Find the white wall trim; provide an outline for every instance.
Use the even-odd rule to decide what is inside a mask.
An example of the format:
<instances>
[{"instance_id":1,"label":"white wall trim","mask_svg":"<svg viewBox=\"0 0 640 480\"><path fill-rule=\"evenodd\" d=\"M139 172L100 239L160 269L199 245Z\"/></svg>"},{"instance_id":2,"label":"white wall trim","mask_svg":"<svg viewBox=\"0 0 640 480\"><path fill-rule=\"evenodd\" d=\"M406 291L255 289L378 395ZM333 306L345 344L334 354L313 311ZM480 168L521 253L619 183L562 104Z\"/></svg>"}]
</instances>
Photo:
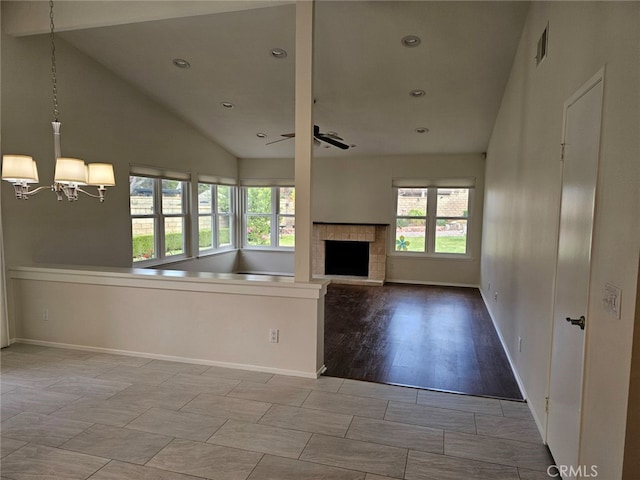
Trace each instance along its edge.
<instances>
[{"instance_id":1,"label":"white wall trim","mask_svg":"<svg viewBox=\"0 0 640 480\"><path fill-rule=\"evenodd\" d=\"M238 274L257 275L280 276L284 277L293 278L293 273L289 272L270 272L266 271L250 270L243 270L242 272L238 272Z\"/></svg>"},{"instance_id":2,"label":"white wall trim","mask_svg":"<svg viewBox=\"0 0 640 480\"><path fill-rule=\"evenodd\" d=\"M10 269L9 276L12 279L84 284L107 286L116 286L132 288L144 288L198 292L278 297L319 299L329 282L295 283L291 277L261 275L251 277L239 274L220 274L205 272L190 272L174 270L136 269L125 269L97 267L52 268L42 267L17 267Z\"/></svg>"},{"instance_id":3,"label":"white wall trim","mask_svg":"<svg viewBox=\"0 0 640 480\"><path fill-rule=\"evenodd\" d=\"M479 289L484 303L494 326L496 332L500 341L520 390L523 395L525 400L529 398L525 387L521 379L515 364L511 356L501 332L492 312L488 301L482 289ZM527 404L542 438L546 445L545 429L542 427L547 423L541 421L536 412L532 407L531 403L527 401Z\"/></svg>"},{"instance_id":4,"label":"white wall trim","mask_svg":"<svg viewBox=\"0 0 640 480\"><path fill-rule=\"evenodd\" d=\"M152 359L171 361L175 362L229 368L271 373L280 375L310 378L317 378L325 367L320 368L316 375L304 371L288 370L256 365L249 365L192 358L159 354L98 347L61 343L20 338L16 338L10 343L19 343L83 351L101 353L105 353Z\"/></svg>"}]
</instances>

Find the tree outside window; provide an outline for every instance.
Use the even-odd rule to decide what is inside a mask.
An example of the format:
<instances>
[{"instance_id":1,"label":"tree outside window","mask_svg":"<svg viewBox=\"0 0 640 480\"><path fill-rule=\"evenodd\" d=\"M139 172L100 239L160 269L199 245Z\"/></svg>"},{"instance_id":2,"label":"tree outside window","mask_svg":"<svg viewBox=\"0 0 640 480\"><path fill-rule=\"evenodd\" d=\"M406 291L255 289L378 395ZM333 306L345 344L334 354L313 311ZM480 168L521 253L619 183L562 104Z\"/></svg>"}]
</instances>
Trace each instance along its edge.
<instances>
[{"instance_id":1,"label":"tree outside window","mask_svg":"<svg viewBox=\"0 0 640 480\"><path fill-rule=\"evenodd\" d=\"M295 187L244 187L245 201L245 237L244 241L246 246L255 247L293 247L295 243Z\"/></svg>"}]
</instances>

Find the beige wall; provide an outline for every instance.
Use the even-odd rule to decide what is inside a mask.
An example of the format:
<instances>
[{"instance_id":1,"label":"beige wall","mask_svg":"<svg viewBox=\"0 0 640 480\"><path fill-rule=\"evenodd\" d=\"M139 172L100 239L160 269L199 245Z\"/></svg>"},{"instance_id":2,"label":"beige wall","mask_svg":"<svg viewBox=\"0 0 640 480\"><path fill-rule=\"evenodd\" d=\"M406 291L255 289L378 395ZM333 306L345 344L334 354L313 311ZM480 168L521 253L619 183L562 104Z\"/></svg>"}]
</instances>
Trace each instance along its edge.
<instances>
[{"instance_id":1,"label":"beige wall","mask_svg":"<svg viewBox=\"0 0 640 480\"><path fill-rule=\"evenodd\" d=\"M431 257L410 257L391 254L387 260L387 280L440 284L477 285L479 281L481 232L484 191L484 173L485 163L481 154L463 154L455 155L396 156L319 158L314 160L312 219L317 222L342 223L379 223L392 225L394 221L394 204L392 178L416 178L421 179L475 177L476 181L471 212L469 258L454 260ZM293 179L293 159L239 159L239 177L241 181L252 179Z\"/></svg>"},{"instance_id":2,"label":"beige wall","mask_svg":"<svg viewBox=\"0 0 640 480\"><path fill-rule=\"evenodd\" d=\"M326 284L294 284L292 279L273 279L269 281L244 280L239 276L176 272L154 273L123 269L104 268L101 272L88 269L19 268L10 272L17 328L16 338L32 341L97 349L115 350L160 358L246 368L314 378L323 365L324 298ZM269 343L269 329L279 329L279 343ZM48 310L48 320L43 320L43 309Z\"/></svg>"},{"instance_id":3,"label":"beige wall","mask_svg":"<svg viewBox=\"0 0 640 480\"><path fill-rule=\"evenodd\" d=\"M541 2L532 4L488 149L482 255L481 287L492 314L506 343L540 425L545 423L544 403L549 377L554 275L561 180L560 149L564 101L602 67L606 66L600 166L596 211L586 353L585 384L580 463L598 466L599 477L610 479L621 478L624 446L640 236L638 218L639 191L638 104L638 11L640 4L636 2ZM619 321L604 314L601 298L606 281L622 288L622 317ZM549 25L549 55L539 67L535 67L536 42L548 21ZM518 336L523 338L522 353L517 350Z\"/></svg>"},{"instance_id":4,"label":"beige wall","mask_svg":"<svg viewBox=\"0 0 640 480\"><path fill-rule=\"evenodd\" d=\"M15 201L11 187L2 189L2 203L7 266L41 263L131 266L131 255L128 176L130 164L158 165L189 172L196 172L235 178L237 174L237 159L216 144L59 38L56 42L57 51L60 116L62 124L62 153L68 156L78 156L88 162L110 162L115 164L117 186L108 190L106 202L101 205L95 200L82 196L77 203L56 202L51 192L43 192L27 201ZM4 35L2 41L2 152L28 154L37 159L41 183L52 182L54 164L51 127L52 113L50 66L50 48L48 36L14 38Z\"/></svg>"}]
</instances>

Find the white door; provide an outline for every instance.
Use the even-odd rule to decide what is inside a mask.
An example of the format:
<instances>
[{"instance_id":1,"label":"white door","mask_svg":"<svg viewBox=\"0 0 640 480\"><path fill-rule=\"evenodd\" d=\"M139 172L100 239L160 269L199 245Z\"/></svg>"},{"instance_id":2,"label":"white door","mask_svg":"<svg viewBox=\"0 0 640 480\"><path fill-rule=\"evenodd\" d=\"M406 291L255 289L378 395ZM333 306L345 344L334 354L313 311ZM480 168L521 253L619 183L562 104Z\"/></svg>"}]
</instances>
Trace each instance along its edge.
<instances>
[{"instance_id":1,"label":"white door","mask_svg":"<svg viewBox=\"0 0 640 480\"><path fill-rule=\"evenodd\" d=\"M589 329L588 303L592 236L600 136L604 71L600 72L588 82L565 103L563 144L564 154L558 252L556 274L552 351L549 394L549 409L547 421L547 442L557 465L578 466L583 384L583 371L585 336ZM584 329L577 322L584 317Z\"/></svg>"}]
</instances>

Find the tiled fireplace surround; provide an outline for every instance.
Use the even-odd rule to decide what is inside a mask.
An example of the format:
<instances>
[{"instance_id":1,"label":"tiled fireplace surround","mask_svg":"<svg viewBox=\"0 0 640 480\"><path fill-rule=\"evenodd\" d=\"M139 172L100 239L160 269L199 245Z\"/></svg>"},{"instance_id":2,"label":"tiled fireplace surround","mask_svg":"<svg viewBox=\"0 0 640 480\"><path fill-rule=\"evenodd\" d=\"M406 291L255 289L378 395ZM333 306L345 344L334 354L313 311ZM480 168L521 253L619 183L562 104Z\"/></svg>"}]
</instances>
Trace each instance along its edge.
<instances>
[{"instance_id":1,"label":"tiled fireplace surround","mask_svg":"<svg viewBox=\"0 0 640 480\"><path fill-rule=\"evenodd\" d=\"M340 283L374 285L382 285L386 277L386 259L387 225L359 224L353 224L313 223L313 241L312 272L314 277L329 278L335 283ZM369 256L368 277L337 276L325 276L325 245L326 240L347 241L365 241L369 243Z\"/></svg>"}]
</instances>

